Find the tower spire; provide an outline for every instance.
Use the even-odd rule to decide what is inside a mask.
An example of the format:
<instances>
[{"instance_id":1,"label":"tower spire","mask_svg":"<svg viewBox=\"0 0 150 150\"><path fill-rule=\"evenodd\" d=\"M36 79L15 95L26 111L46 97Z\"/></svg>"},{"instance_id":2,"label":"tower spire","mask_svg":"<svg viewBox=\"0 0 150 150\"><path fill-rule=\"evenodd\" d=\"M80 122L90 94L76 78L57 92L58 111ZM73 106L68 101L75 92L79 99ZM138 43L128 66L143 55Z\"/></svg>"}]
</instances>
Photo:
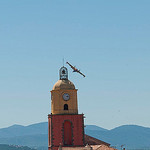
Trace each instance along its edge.
<instances>
[{"instance_id":1,"label":"tower spire","mask_svg":"<svg viewBox=\"0 0 150 150\"><path fill-rule=\"evenodd\" d=\"M63 58L63 68L64 66L64 56Z\"/></svg>"}]
</instances>

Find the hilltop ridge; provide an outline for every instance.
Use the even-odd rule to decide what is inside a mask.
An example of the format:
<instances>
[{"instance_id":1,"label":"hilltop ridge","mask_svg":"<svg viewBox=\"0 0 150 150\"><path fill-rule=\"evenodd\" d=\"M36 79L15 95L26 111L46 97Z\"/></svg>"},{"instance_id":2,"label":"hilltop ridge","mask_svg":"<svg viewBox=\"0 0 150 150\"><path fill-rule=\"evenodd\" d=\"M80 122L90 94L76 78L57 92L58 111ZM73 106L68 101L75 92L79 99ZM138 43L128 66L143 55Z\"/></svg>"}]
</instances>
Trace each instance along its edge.
<instances>
[{"instance_id":1,"label":"hilltop ridge","mask_svg":"<svg viewBox=\"0 0 150 150\"><path fill-rule=\"evenodd\" d=\"M85 129L85 133L96 138L111 144L113 146L119 146L123 144L125 144L126 148L149 148L150 146L150 128L136 125L123 125L110 130L105 129L95 125L86 125ZM0 144L8 144L21 145L25 145L31 147L44 147L46 148L48 144L47 142L48 136L48 123L46 122L41 122L43 123L38 123L26 126L16 125L11 126L7 128L4 128L0 129Z\"/></svg>"}]
</instances>

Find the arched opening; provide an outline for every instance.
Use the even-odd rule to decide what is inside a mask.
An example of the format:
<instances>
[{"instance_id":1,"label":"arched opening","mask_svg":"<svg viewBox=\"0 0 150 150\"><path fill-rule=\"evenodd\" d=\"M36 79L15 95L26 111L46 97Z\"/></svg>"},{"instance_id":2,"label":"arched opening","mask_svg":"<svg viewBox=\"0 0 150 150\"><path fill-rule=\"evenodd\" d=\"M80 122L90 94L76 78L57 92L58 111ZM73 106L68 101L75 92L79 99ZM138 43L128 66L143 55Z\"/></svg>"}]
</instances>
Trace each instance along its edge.
<instances>
[{"instance_id":1,"label":"arched opening","mask_svg":"<svg viewBox=\"0 0 150 150\"><path fill-rule=\"evenodd\" d=\"M64 110L68 110L68 105L66 104L64 104Z\"/></svg>"},{"instance_id":2,"label":"arched opening","mask_svg":"<svg viewBox=\"0 0 150 150\"><path fill-rule=\"evenodd\" d=\"M65 121L64 124L64 145L72 145L72 126L70 121Z\"/></svg>"}]
</instances>

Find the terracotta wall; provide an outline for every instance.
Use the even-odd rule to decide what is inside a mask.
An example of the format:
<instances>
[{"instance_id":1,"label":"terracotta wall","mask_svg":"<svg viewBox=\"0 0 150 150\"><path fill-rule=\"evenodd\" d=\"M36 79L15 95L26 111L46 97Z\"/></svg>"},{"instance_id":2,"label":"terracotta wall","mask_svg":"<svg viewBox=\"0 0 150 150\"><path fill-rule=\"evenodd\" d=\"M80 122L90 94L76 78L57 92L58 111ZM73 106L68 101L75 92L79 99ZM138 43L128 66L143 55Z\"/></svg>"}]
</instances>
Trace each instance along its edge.
<instances>
[{"instance_id":1,"label":"terracotta wall","mask_svg":"<svg viewBox=\"0 0 150 150\"><path fill-rule=\"evenodd\" d=\"M72 125L72 139L73 147L76 146L83 146L84 144L84 125L83 114L80 114L76 115L49 115L48 120L49 118L49 140L48 138L49 143L49 147L52 146L59 147L60 143L62 144L63 147L64 141L64 124L65 120L70 121ZM50 150L50 148L48 149Z\"/></svg>"}]
</instances>

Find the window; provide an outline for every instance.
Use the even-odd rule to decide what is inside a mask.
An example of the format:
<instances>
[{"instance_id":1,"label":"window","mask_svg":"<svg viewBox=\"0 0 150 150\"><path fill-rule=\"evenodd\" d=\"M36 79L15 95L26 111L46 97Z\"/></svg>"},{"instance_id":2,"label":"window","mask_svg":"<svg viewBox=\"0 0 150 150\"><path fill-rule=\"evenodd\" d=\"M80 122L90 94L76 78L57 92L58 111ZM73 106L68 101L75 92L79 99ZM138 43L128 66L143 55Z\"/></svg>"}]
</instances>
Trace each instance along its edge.
<instances>
[{"instance_id":1,"label":"window","mask_svg":"<svg viewBox=\"0 0 150 150\"><path fill-rule=\"evenodd\" d=\"M68 110L68 105L66 103L64 106L64 110Z\"/></svg>"}]
</instances>

